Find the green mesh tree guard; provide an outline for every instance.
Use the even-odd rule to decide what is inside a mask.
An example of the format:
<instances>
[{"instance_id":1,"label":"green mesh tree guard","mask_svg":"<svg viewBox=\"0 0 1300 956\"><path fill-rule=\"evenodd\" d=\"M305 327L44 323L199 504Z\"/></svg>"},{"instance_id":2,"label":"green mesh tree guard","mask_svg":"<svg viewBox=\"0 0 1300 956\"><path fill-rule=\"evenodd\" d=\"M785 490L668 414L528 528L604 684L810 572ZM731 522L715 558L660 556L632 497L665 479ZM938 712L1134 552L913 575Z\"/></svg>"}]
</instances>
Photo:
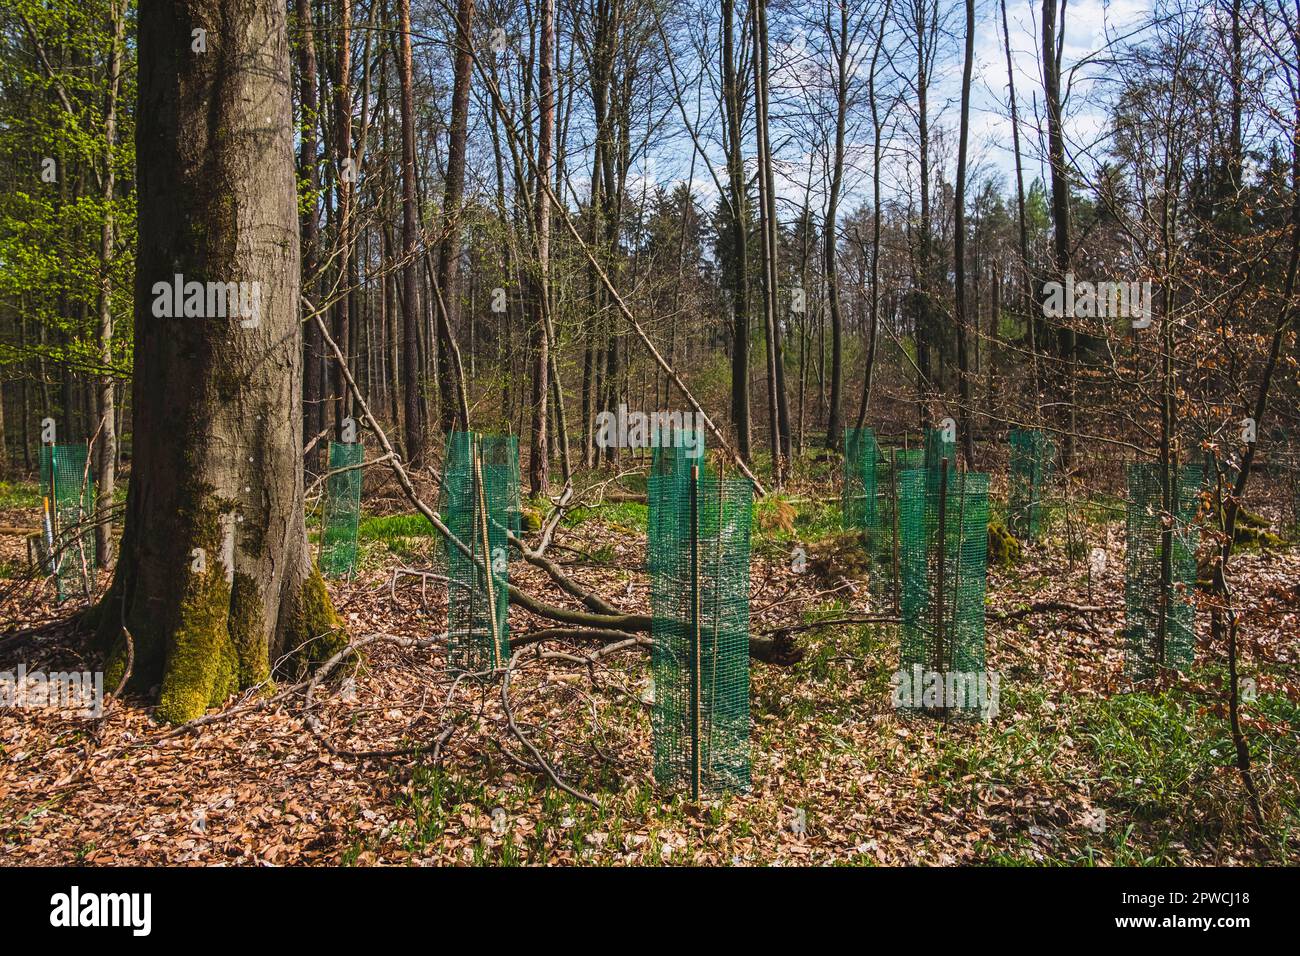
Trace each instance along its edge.
<instances>
[{"instance_id":1,"label":"green mesh tree guard","mask_svg":"<svg viewBox=\"0 0 1300 956\"><path fill-rule=\"evenodd\" d=\"M329 473L326 479L319 564L322 573L333 577L350 575L356 568L357 537L363 472L364 446L359 443L337 443L330 441L329 446Z\"/></svg>"},{"instance_id":2,"label":"green mesh tree guard","mask_svg":"<svg viewBox=\"0 0 1300 956\"><path fill-rule=\"evenodd\" d=\"M57 600L61 602L73 595L90 596L94 586L96 559L94 534L95 496L94 482L87 465L88 450L85 443L70 444L45 444L40 447L39 461L42 508L41 557L47 571L55 577Z\"/></svg>"},{"instance_id":3,"label":"green mesh tree guard","mask_svg":"<svg viewBox=\"0 0 1300 956\"><path fill-rule=\"evenodd\" d=\"M518 533L520 516L518 445L516 436L482 435L471 432L452 432L447 437L439 505L442 520L466 551L447 541L439 542L436 554L448 577L448 661L450 668L476 673L501 667L509 657L508 617L509 553L507 531Z\"/></svg>"},{"instance_id":4,"label":"green mesh tree guard","mask_svg":"<svg viewBox=\"0 0 1300 956\"><path fill-rule=\"evenodd\" d=\"M924 463L924 449L880 449L873 435L870 440L870 448L863 457L874 462L874 476L865 479L866 501L857 525L863 531L865 547L871 561L869 588L873 597L883 602L896 603L899 589L899 560L897 514L899 490L895 476L903 471L922 468Z\"/></svg>"},{"instance_id":5,"label":"green mesh tree guard","mask_svg":"<svg viewBox=\"0 0 1300 956\"><path fill-rule=\"evenodd\" d=\"M1009 435L1010 451L1010 483L1007 518L1008 528L1020 539L1034 539L1039 535L1043 516L1043 500L1055 453L1055 446L1042 431L1035 430L1012 430Z\"/></svg>"},{"instance_id":6,"label":"green mesh tree guard","mask_svg":"<svg viewBox=\"0 0 1300 956\"><path fill-rule=\"evenodd\" d=\"M874 432L869 428L845 428L844 433L844 465L841 500L842 526L843 530L859 530L865 532L879 524L877 479L880 459L880 453Z\"/></svg>"},{"instance_id":7,"label":"green mesh tree guard","mask_svg":"<svg viewBox=\"0 0 1300 956\"><path fill-rule=\"evenodd\" d=\"M747 789L750 782L749 737L749 563L752 484L746 479L720 479L711 473L702 457L692 457L677 448L656 449L648 489L649 510L648 565L651 575L654 700L652 727L656 779L664 786L687 786L693 795Z\"/></svg>"},{"instance_id":8,"label":"green mesh tree guard","mask_svg":"<svg viewBox=\"0 0 1300 956\"><path fill-rule=\"evenodd\" d=\"M929 477L929 492L933 493L939 482L941 463L946 460L950 479L957 469L957 456L955 439L948 437L945 428L931 428L925 430L924 443L924 467Z\"/></svg>"},{"instance_id":9,"label":"green mesh tree guard","mask_svg":"<svg viewBox=\"0 0 1300 956\"><path fill-rule=\"evenodd\" d=\"M901 492L897 477L904 471L922 469L924 465L924 450L920 448L907 449L882 449L877 471L878 504L875 524L867 528L867 548L872 560L872 574L869 580L869 587L873 597L897 606L901 587L900 551L898 518L899 512L898 503Z\"/></svg>"},{"instance_id":10,"label":"green mesh tree guard","mask_svg":"<svg viewBox=\"0 0 1300 956\"><path fill-rule=\"evenodd\" d=\"M953 716L978 717L988 700L979 700L978 683L985 679L985 602L988 513L988 475L956 471L945 478L937 468L902 471L898 477L901 569L901 610L900 669L907 677L936 675L945 692L933 703L918 693L902 705L908 709L940 710Z\"/></svg>"},{"instance_id":11,"label":"green mesh tree guard","mask_svg":"<svg viewBox=\"0 0 1300 956\"><path fill-rule=\"evenodd\" d=\"M1196 521L1200 506L1204 473L1201 465L1186 465L1173 477L1171 523L1166 530L1162 477L1165 471L1160 464L1138 463L1128 467L1125 655L1127 676L1138 681L1154 676L1161 666L1185 671L1193 662L1195 645L1194 594L1197 575L1196 551L1200 539Z\"/></svg>"}]
</instances>

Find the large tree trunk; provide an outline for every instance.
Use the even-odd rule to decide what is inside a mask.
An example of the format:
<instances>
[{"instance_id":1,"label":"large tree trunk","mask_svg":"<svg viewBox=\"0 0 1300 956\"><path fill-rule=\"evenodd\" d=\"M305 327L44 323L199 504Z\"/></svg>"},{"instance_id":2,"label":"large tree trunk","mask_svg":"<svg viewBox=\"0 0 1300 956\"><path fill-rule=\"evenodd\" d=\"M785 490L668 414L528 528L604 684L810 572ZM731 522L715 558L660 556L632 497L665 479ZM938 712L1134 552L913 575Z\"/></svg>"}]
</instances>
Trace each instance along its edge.
<instances>
[{"instance_id":1,"label":"large tree trunk","mask_svg":"<svg viewBox=\"0 0 1300 956\"><path fill-rule=\"evenodd\" d=\"M139 11L137 132L139 235L135 304L133 411L134 458L121 551L113 585L98 611L100 637L111 649L105 683L115 687L126 665L128 632L134 644L133 684L141 689L160 684L158 716L172 722L190 721L237 690L267 680L272 662L289 652L300 665L332 655L346 638L308 551L303 512L299 247L285 5L267 0L142 0ZM159 294L178 274L185 282L244 283L259 296L247 315L162 317L155 315ZM194 29L206 30L206 53L191 51Z\"/></svg>"}]
</instances>

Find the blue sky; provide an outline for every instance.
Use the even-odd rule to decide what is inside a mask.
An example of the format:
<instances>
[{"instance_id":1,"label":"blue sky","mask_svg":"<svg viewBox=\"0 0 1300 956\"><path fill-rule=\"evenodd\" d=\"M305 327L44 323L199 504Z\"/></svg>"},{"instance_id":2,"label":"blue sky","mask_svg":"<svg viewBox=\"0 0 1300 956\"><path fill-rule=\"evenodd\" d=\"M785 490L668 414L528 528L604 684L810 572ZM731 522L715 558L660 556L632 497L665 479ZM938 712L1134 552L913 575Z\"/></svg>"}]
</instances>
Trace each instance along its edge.
<instances>
[{"instance_id":1,"label":"blue sky","mask_svg":"<svg viewBox=\"0 0 1300 956\"><path fill-rule=\"evenodd\" d=\"M1072 157L1085 169L1105 126L1104 85L1110 67L1092 62L1099 50L1128 41L1148 15L1152 0L1071 0L1067 7L1063 71L1075 71L1067 105L1067 141ZM972 87L970 165L976 180L986 175L1001 179L1004 193L1014 184L1013 138L1007 104L1007 74L999 3L994 0L978 0ZM1044 172L1038 130L1042 109L1042 87L1038 56L1040 1L1008 0L1009 33L1021 125L1021 147L1027 185ZM934 159L951 181L955 159L962 57L963 5L957 0L942 0L941 13L952 35L942 43L930 96L930 123L938 131ZM648 157L635 160L631 189L638 189L643 173L649 182L672 183L686 180L691 157L690 139L681 131L681 120L674 110L667 123L671 134L650 145ZM782 137L779 119L772 137L783 142L778 180L782 219L793 217L804 198L811 148L794 137ZM864 104L855 128L849 131L845 205L851 207L868 197L872 134ZM896 108L893 117L904 127L895 140L898 148L886 170L884 190L888 196L916 182L915 159L907 156L915 126L904 108ZM802 39L789 23L776 23L771 26L775 62L799 61ZM717 191L708 172L697 159L694 181L695 191L711 203ZM782 86L793 88L793 76L778 65L771 78L774 99ZM721 177L721 153L715 141L707 151ZM865 77L871 49L864 44L858 70ZM694 66L679 66L680 79L690 82ZM706 88L703 98L706 111L714 109L714 95ZM587 191L575 172L575 184L581 196ZM819 211L822 196L814 194L813 208ZM752 156L752 141L745 151Z\"/></svg>"}]
</instances>

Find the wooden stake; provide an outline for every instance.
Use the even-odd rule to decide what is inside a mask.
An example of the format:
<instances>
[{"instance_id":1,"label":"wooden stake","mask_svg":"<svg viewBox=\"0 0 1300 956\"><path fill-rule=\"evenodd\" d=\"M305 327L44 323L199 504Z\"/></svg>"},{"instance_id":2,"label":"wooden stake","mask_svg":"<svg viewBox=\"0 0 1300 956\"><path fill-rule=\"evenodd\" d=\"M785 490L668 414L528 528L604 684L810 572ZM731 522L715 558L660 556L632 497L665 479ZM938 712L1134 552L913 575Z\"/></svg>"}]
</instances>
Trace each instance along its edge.
<instances>
[{"instance_id":1,"label":"wooden stake","mask_svg":"<svg viewBox=\"0 0 1300 956\"><path fill-rule=\"evenodd\" d=\"M937 560L937 577L935 591L936 612L935 617L935 670L938 674L946 693L946 679L944 661L944 608L945 596L944 591L946 528L947 457L940 461L941 472L939 480ZM945 698L941 694L942 708L946 719L947 710Z\"/></svg>"},{"instance_id":2,"label":"wooden stake","mask_svg":"<svg viewBox=\"0 0 1300 956\"><path fill-rule=\"evenodd\" d=\"M712 636L710 698L710 713L705 735L705 748L707 752L702 756L702 762L711 766L712 754L711 745L717 704L717 684L720 635L721 605L723 598L721 583L723 579L722 558L722 532L724 520L724 503L723 466L720 465L717 486L718 493L713 575L714 610L711 625Z\"/></svg>"},{"instance_id":3,"label":"wooden stake","mask_svg":"<svg viewBox=\"0 0 1300 956\"><path fill-rule=\"evenodd\" d=\"M56 595L59 594L59 587L58 576L62 562L59 523L57 509L56 478L56 445L52 443L49 446L50 471L49 494L47 500L50 519L51 536L50 557L50 564L52 571L56 578Z\"/></svg>"},{"instance_id":4,"label":"wooden stake","mask_svg":"<svg viewBox=\"0 0 1300 956\"><path fill-rule=\"evenodd\" d=\"M897 449L891 449L891 493L893 505L892 512L893 533L892 538L892 552L893 556L892 567L894 614L898 615L900 611L900 568L899 507L897 473Z\"/></svg>"},{"instance_id":5,"label":"wooden stake","mask_svg":"<svg viewBox=\"0 0 1300 956\"><path fill-rule=\"evenodd\" d=\"M957 473L959 477L958 489L959 499L959 508L957 526L956 552L954 564L953 603L953 625L950 634L957 635L957 625L958 603L960 598L961 564L964 539L965 477L967 472L962 471ZM949 668L955 667L955 636L950 642L949 657L953 659L948 664ZM947 716L947 701L945 701L945 720Z\"/></svg>"},{"instance_id":6,"label":"wooden stake","mask_svg":"<svg viewBox=\"0 0 1300 956\"><path fill-rule=\"evenodd\" d=\"M701 785L700 736L700 674L701 652L699 569L698 540L698 485L699 465L691 465L689 505L691 599L692 665L693 690L692 705L692 795L694 800L699 800Z\"/></svg>"},{"instance_id":7,"label":"wooden stake","mask_svg":"<svg viewBox=\"0 0 1300 956\"><path fill-rule=\"evenodd\" d=\"M491 657L494 670L500 666L499 631L498 627L492 565L493 561L490 545L487 507L483 482L481 449L480 440L476 435L470 439L478 506L480 514L480 528L483 547L483 557L491 633Z\"/></svg>"}]
</instances>

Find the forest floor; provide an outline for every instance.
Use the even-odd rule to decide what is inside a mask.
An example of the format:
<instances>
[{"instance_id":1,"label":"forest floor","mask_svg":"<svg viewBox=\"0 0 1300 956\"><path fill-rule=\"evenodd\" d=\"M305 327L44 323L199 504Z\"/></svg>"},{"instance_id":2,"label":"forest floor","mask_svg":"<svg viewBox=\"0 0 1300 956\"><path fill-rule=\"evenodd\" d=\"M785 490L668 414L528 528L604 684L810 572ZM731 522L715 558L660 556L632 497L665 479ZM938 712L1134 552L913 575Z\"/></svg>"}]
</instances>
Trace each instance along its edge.
<instances>
[{"instance_id":1,"label":"forest floor","mask_svg":"<svg viewBox=\"0 0 1300 956\"><path fill-rule=\"evenodd\" d=\"M1208 612L1197 613L1196 665L1157 688L1132 686L1123 676L1124 532L1122 501L1100 494L1053 509L1041 542L988 575L987 666L1000 675L999 711L990 722L951 722L899 713L891 706L891 677L899 661L896 625L839 623L797 632L804 658L793 666L751 666L752 789L697 803L654 786L648 653L634 648L586 665L587 647L543 645L571 659L521 654L508 691L516 726L565 782L599 802L592 807L555 788L509 728L498 682L451 681L439 644L376 638L352 677L319 686L308 713L300 694L260 708L252 691L220 712L221 718L179 734L155 722L143 698L110 703L101 721L44 710L0 710L0 863L109 864L1118 864L1300 863L1300 549L1249 550L1234 559L1234 584L1242 608L1241 673L1255 684L1242 718L1267 819L1267 834L1254 838L1227 723L1225 647L1210 645ZM787 502L768 499L756 508L751 579L754 632L869 613L868 587L837 565L838 504L805 497L830 484L810 481ZM330 584L334 600L352 634L429 639L446 627L445 585L393 573L396 568L430 569L433 530L386 487L368 490L356 578ZM575 580L630 611L648 612L644 505L625 501L577 508L563 519L549 553ZM0 628L0 669L86 669L68 611L11 595L0 601ZM26 485L0 489L0 526L35 526L39 508ZM565 600L542 571L515 560L510 579L555 603ZM1067 518L1075 534L1107 552L1106 568L1090 582L1089 560L1067 556ZM26 561L21 537L0 537L0 594ZM512 607L511 634L542 625ZM436 760L427 748L450 725L451 734ZM790 557L797 546L812 557L801 574Z\"/></svg>"}]
</instances>

